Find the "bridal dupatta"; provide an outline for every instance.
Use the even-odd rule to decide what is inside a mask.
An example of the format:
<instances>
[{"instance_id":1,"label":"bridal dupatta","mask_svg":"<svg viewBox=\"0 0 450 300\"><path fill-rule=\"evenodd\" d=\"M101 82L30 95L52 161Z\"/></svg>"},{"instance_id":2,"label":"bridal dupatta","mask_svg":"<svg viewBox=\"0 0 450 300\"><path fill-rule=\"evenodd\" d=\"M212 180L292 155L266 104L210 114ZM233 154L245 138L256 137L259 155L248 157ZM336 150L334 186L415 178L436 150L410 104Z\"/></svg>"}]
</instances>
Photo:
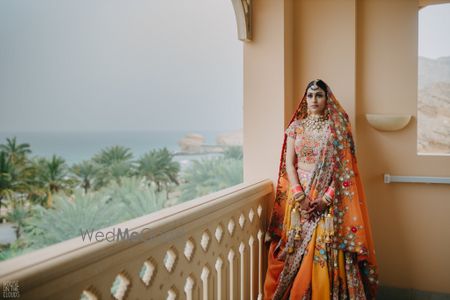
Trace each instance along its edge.
<instances>
[{"instance_id":1,"label":"bridal dupatta","mask_svg":"<svg viewBox=\"0 0 450 300\"><path fill-rule=\"evenodd\" d=\"M329 121L330 133L321 148L319 158L305 192L313 199L321 199L330 183L330 179L334 180L335 195L329 210L332 224L331 242L328 243L328 249L334 249L336 260L323 277L316 274L313 267L317 245L313 243L314 238L324 229L319 217L308 221L303 224L300 241L294 241L290 227L290 214L292 199L291 189L286 170L286 149L287 137L285 133L282 149L274 204L266 237L266 242L270 242L268 257L268 268L264 285L265 299L298 299L340 299L343 285L347 291L352 288L351 277L346 277L346 273L354 272L363 284L364 296L368 299L375 299L378 281L376 259L364 192L359 173L355 153L355 148L348 116L328 86L328 94L325 115ZM307 116L306 90L289 124L297 120L301 120ZM320 280L325 280L330 288L329 295L320 295ZM343 260L354 259L354 267L349 268ZM341 293L335 290L341 288ZM289 247L292 253L287 252Z\"/></svg>"}]
</instances>

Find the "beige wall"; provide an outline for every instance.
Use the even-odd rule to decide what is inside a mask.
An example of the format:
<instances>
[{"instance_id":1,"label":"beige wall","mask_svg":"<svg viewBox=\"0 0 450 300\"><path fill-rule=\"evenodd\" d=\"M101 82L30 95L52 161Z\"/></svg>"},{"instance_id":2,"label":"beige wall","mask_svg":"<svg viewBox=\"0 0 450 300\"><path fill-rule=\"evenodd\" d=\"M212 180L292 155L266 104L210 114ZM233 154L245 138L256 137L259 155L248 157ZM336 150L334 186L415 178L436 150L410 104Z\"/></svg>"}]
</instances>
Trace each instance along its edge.
<instances>
[{"instance_id":1,"label":"beige wall","mask_svg":"<svg viewBox=\"0 0 450 300\"><path fill-rule=\"evenodd\" d=\"M418 184L384 184L382 178L385 172L395 175L438 176L450 176L450 157L425 157L416 155L417 119L417 84L418 6L415 1L405 0L386 1L366 0L357 2L357 89L356 122L360 166L368 198L381 274L382 283L400 287L410 287L423 290L438 291L450 293L450 193L450 186ZM399 113L410 114L415 117L406 129L396 132L379 132L370 127L363 116L367 113Z\"/></svg>"},{"instance_id":2,"label":"beige wall","mask_svg":"<svg viewBox=\"0 0 450 300\"><path fill-rule=\"evenodd\" d=\"M320 77L328 83L351 117L356 139L357 155L368 202L380 270L380 282L384 285L450 293L450 187L441 185L409 184L383 184L383 176L385 172L397 175L450 176L450 157L420 157L416 155L417 55L417 21L418 1L409 0L255 0L254 5L254 41L244 45L244 133L245 181L265 178L276 179L284 129L308 81ZM363 116L367 113L405 113L415 116L409 126L402 131L386 133L378 132L369 126Z\"/></svg>"},{"instance_id":3,"label":"beige wall","mask_svg":"<svg viewBox=\"0 0 450 300\"><path fill-rule=\"evenodd\" d=\"M295 86L293 103L291 105L297 106L300 99L303 95L308 82L318 78L323 79L331 88L346 110L350 117L352 124L354 124L355 96L355 0L326 0L316 1L306 0L304 1L294 1L294 78Z\"/></svg>"},{"instance_id":4,"label":"beige wall","mask_svg":"<svg viewBox=\"0 0 450 300\"><path fill-rule=\"evenodd\" d=\"M285 51L289 52L289 47L285 47L285 22L289 22L285 17L285 1L254 1L253 27L253 42L244 44L244 156L244 178L247 182L263 178L269 178L275 181L280 153L280 146L283 140L283 132L285 124L285 102L287 97L292 98L286 91L285 85L289 85L291 81L291 73L286 65L286 56Z\"/></svg>"}]
</instances>

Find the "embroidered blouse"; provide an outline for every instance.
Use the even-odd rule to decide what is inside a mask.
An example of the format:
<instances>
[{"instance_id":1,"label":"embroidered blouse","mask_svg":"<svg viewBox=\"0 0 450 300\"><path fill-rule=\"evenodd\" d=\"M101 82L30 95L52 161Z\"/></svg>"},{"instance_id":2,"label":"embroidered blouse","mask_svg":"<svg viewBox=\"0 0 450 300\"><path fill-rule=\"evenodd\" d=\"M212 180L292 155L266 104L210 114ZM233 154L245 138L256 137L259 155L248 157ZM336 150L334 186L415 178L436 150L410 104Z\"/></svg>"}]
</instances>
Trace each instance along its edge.
<instances>
[{"instance_id":1,"label":"embroidered blouse","mask_svg":"<svg viewBox=\"0 0 450 300\"><path fill-rule=\"evenodd\" d=\"M329 123L320 131L306 129L300 120L294 120L285 131L288 138L294 138L294 147L298 162L297 169L298 177L301 185L305 188L312 174L312 172L318 160L322 144L328 137L330 133ZM326 192L330 199L333 199L334 193L334 180L333 180Z\"/></svg>"}]
</instances>

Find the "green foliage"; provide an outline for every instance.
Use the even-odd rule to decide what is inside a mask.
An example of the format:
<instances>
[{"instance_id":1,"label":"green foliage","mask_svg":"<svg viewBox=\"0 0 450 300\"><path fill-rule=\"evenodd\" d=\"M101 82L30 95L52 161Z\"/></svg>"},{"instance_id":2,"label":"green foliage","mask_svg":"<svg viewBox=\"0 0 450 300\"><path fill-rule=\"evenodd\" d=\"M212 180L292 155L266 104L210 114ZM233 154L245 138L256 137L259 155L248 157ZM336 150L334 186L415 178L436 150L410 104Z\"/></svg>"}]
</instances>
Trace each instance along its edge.
<instances>
[{"instance_id":1,"label":"green foliage","mask_svg":"<svg viewBox=\"0 0 450 300\"><path fill-rule=\"evenodd\" d=\"M224 152L224 158L234 159L239 160L243 160L243 153L242 146L229 146Z\"/></svg>"},{"instance_id":2,"label":"green foliage","mask_svg":"<svg viewBox=\"0 0 450 300\"><path fill-rule=\"evenodd\" d=\"M33 172L28 163L24 160L17 160L13 162L5 151L0 151L0 208L3 204L3 200L7 199L11 200L16 193L27 193L31 189L30 184L32 180Z\"/></svg>"},{"instance_id":3,"label":"green foliage","mask_svg":"<svg viewBox=\"0 0 450 300\"><path fill-rule=\"evenodd\" d=\"M17 185L17 182L14 177L15 177L16 171L14 166L7 156L6 152L2 151L0 153L0 200L11 197L14 191L14 189ZM1 208L1 201L0 206Z\"/></svg>"},{"instance_id":4,"label":"green foliage","mask_svg":"<svg viewBox=\"0 0 450 300\"><path fill-rule=\"evenodd\" d=\"M145 215L161 209L164 207L165 200L162 194L157 192L154 188L149 186L149 182L144 178L135 177L125 178L120 179L120 183L112 182L104 189L104 192L109 195L111 202L110 204L117 207L123 212L122 219L127 220Z\"/></svg>"},{"instance_id":5,"label":"green foliage","mask_svg":"<svg viewBox=\"0 0 450 300\"><path fill-rule=\"evenodd\" d=\"M0 144L0 151L5 152L7 158L12 164L20 163L26 160L27 155L31 153L30 145L27 143L18 144L15 136L12 138L6 138L6 144Z\"/></svg>"},{"instance_id":6,"label":"green foliage","mask_svg":"<svg viewBox=\"0 0 450 300\"><path fill-rule=\"evenodd\" d=\"M34 165L36 172L36 184L51 193L57 193L55 192L70 190L72 183L69 177L69 172L68 167L63 158L57 155L53 155L50 160L46 158L38 158L34 161Z\"/></svg>"},{"instance_id":7,"label":"green foliage","mask_svg":"<svg viewBox=\"0 0 450 300\"><path fill-rule=\"evenodd\" d=\"M93 157L93 161L97 163L102 166L108 166L115 162L131 162L133 158L133 154L132 154L130 149L122 146L113 146L102 150Z\"/></svg>"},{"instance_id":8,"label":"green foliage","mask_svg":"<svg viewBox=\"0 0 450 300\"><path fill-rule=\"evenodd\" d=\"M184 177L186 183L182 185L181 192L180 201L184 201L193 199L243 182L243 165L241 160L225 158L214 158L212 159L205 159L193 161L193 163L186 171Z\"/></svg>"},{"instance_id":9,"label":"green foliage","mask_svg":"<svg viewBox=\"0 0 450 300\"><path fill-rule=\"evenodd\" d=\"M30 145L26 143L18 144L16 138L16 137L6 139L6 144L0 144L0 208L1 206L1 199L10 198L15 192L23 193L29 190L29 184L33 175L33 171L26 156L31 153Z\"/></svg>"},{"instance_id":10,"label":"green foliage","mask_svg":"<svg viewBox=\"0 0 450 300\"><path fill-rule=\"evenodd\" d=\"M133 155L130 149L122 146L113 146L102 150L93 157L92 161L98 165L98 170L96 178L95 187L97 189L107 185L112 180L119 182L121 177L131 176L133 173Z\"/></svg>"},{"instance_id":11,"label":"green foliage","mask_svg":"<svg viewBox=\"0 0 450 300\"><path fill-rule=\"evenodd\" d=\"M24 235L29 247L39 248L69 239L80 235L82 231L87 231L103 228L115 223L120 217L121 210L109 204L109 196L101 192L85 194L81 191L77 191L70 197L60 193L54 196L54 204L52 208L46 209L40 206L35 206L33 216L27 223Z\"/></svg>"},{"instance_id":12,"label":"green foliage","mask_svg":"<svg viewBox=\"0 0 450 300\"><path fill-rule=\"evenodd\" d=\"M6 219L8 222L16 224L16 236L19 237L20 235L21 230L25 223L26 218L29 216L28 211L26 208L21 205L14 205L12 209L8 212Z\"/></svg>"},{"instance_id":13,"label":"green foliage","mask_svg":"<svg viewBox=\"0 0 450 300\"><path fill-rule=\"evenodd\" d=\"M173 155L165 148L157 150L152 150L141 157L138 161L137 173L142 176L146 177L149 181L155 183L157 187L158 192L162 191L163 186L167 187L168 184L173 183L179 185L177 176L180 170L180 166L178 162L173 161Z\"/></svg>"},{"instance_id":14,"label":"green foliage","mask_svg":"<svg viewBox=\"0 0 450 300\"><path fill-rule=\"evenodd\" d=\"M91 159L74 165L70 169L62 157L54 155L50 158L28 157L31 152L29 144L18 144L15 137L0 145L0 205L7 204L9 209L7 217L9 222L16 224L18 240L1 251L0 260L9 258L36 249L78 236L84 231L98 230L124 221L157 211L168 205L176 203L177 199L172 198L167 202L164 196L168 199L170 190L182 182L182 186L175 193L182 193L178 201L186 201L241 183L243 179L242 147L234 146L227 149L223 157L196 161L180 176L180 167L167 148L149 151L135 162L130 148L115 146L103 149Z\"/></svg>"},{"instance_id":15,"label":"green foliage","mask_svg":"<svg viewBox=\"0 0 450 300\"><path fill-rule=\"evenodd\" d=\"M72 178L76 181L77 186L82 187L86 194L92 186L96 185L95 181L97 178L99 171L99 167L92 160L86 160L74 165L70 170L72 174Z\"/></svg>"},{"instance_id":16,"label":"green foliage","mask_svg":"<svg viewBox=\"0 0 450 300\"><path fill-rule=\"evenodd\" d=\"M88 193L77 189L71 197L61 194L55 195L53 208L48 209L38 206L35 207L34 215L30 220L26 222L25 238L28 242L29 247L39 248L78 236L83 232L100 229L162 209L164 206L164 197L153 189L144 178L133 177L129 178L123 177L118 184L115 180L101 190Z\"/></svg>"},{"instance_id":17,"label":"green foliage","mask_svg":"<svg viewBox=\"0 0 450 300\"><path fill-rule=\"evenodd\" d=\"M34 250L33 248L25 248L20 241L16 241L16 242L10 245L5 247L2 249L0 249L0 261L9 259L14 257L20 255L30 252Z\"/></svg>"}]
</instances>

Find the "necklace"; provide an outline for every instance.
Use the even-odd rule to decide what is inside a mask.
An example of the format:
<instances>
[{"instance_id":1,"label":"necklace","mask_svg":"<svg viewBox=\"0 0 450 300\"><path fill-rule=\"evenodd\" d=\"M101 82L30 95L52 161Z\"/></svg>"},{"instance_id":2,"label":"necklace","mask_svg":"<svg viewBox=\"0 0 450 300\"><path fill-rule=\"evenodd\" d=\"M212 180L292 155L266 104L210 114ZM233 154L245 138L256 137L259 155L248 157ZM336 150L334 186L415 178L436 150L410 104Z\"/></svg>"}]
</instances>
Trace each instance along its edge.
<instances>
[{"instance_id":1,"label":"necklace","mask_svg":"<svg viewBox=\"0 0 450 300\"><path fill-rule=\"evenodd\" d=\"M327 123L327 119L323 116L325 115L308 115L302 122L304 127L307 129L312 130L320 131L325 127Z\"/></svg>"}]
</instances>

